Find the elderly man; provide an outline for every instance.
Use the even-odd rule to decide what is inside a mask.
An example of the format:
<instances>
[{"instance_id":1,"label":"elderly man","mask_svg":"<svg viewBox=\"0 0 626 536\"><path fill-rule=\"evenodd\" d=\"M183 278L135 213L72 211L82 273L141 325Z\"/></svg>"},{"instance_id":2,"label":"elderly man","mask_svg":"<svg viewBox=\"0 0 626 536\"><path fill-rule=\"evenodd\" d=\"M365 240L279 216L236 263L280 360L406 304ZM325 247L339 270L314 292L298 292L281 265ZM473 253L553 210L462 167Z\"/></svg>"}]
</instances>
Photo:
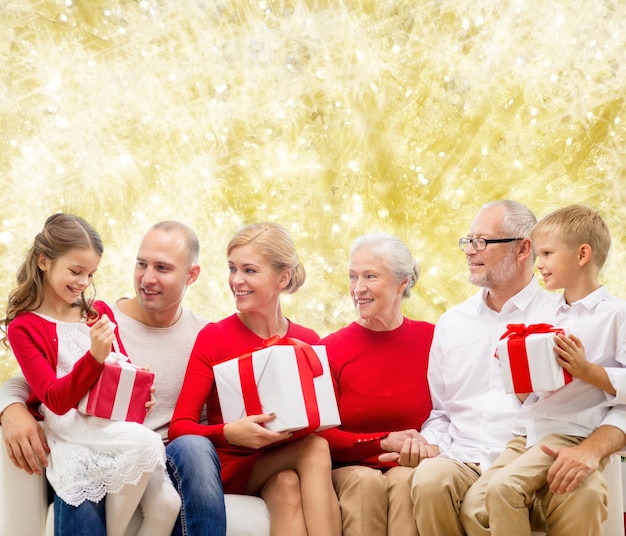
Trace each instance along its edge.
<instances>
[{"instance_id":1,"label":"elderly man","mask_svg":"<svg viewBox=\"0 0 626 536\"><path fill-rule=\"evenodd\" d=\"M559 296L543 290L533 275L534 254L529 235L537 219L528 208L514 201L502 200L483 205L473 221L468 236L459 241L468 263L471 283L482 288L479 293L444 313L436 326L429 361L428 377L434 407L421 432L422 437L407 441L400 456L401 464L416 466L409 477L416 527L422 536L462 536L464 532L461 519L473 518L482 508L483 493L478 485L472 486L503 451L512 434L512 421L520 407L514 396L505 394L498 362L493 356L497 342L509 324L551 322L555 317ZM626 437L621 430L612 426L602 426L578 446L554 452L555 459L550 477L554 500L543 506L548 522L565 495L561 492L574 490L586 476L598 468L600 460L623 447ZM607 497L598 497L597 508L601 516ZM569 513L576 515L575 500Z\"/></svg>"}]
</instances>

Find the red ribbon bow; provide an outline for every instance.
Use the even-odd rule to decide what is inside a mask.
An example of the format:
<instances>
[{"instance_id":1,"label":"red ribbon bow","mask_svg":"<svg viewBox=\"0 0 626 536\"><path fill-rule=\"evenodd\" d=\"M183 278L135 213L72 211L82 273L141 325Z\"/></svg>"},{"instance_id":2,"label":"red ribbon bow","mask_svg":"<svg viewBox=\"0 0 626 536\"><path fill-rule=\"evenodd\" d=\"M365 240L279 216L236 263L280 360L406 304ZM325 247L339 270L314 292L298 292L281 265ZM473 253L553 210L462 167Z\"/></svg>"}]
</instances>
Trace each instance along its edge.
<instances>
[{"instance_id":1,"label":"red ribbon bow","mask_svg":"<svg viewBox=\"0 0 626 536\"><path fill-rule=\"evenodd\" d=\"M510 336L516 336L525 337L534 333L545 333L554 332L563 333L563 330L559 328L555 328L550 324L532 324L528 326L524 324L507 324L507 330L500 339L503 339Z\"/></svg>"},{"instance_id":2,"label":"red ribbon bow","mask_svg":"<svg viewBox=\"0 0 626 536\"><path fill-rule=\"evenodd\" d=\"M311 346L304 342L294 338L275 336L263 341L263 346L245 354L239 357L238 364L245 409L247 415L255 415L263 413L262 407L254 375L252 355L255 351L277 345L294 346L296 360L298 368L306 411L309 424L308 428L315 431L320 425L320 417L314 383L314 378L323 375L323 370L321 361Z\"/></svg>"}]
</instances>

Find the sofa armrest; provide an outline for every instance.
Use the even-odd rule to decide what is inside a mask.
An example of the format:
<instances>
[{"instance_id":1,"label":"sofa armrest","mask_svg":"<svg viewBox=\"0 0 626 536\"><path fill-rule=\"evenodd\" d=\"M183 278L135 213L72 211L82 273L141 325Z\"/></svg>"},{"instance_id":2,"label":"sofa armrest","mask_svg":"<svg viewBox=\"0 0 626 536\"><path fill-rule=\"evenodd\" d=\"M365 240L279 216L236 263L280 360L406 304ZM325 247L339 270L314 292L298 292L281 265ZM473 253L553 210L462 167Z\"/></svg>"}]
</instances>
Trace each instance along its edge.
<instances>
[{"instance_id":1,"label":"sofa armrest","mask_svg":"<svg viewBox=\"0 0 626 536\"><path fill-rule=\"evenodd\" d=\"M15 467L7 455L2 433L2 426L0 428L0 534L15 536L39 536L44 534L48 503L46 478L42 475L29 475L24 471Z\"/></svg>"},{"instance_id":2,"label":"sofa armrest","mask_svg":"<svg viewBox=\"0 0 626 536\"><path fill-rule=\"evenodd\" d=\"M608 517L603 526L603 536L624 536L625 530L624 524L623 505L622 472L622 466L621 455L624 453L618 453L611 456L609 461L603 472L607 481L608 491Z\"/></svg>"}]
</instances>

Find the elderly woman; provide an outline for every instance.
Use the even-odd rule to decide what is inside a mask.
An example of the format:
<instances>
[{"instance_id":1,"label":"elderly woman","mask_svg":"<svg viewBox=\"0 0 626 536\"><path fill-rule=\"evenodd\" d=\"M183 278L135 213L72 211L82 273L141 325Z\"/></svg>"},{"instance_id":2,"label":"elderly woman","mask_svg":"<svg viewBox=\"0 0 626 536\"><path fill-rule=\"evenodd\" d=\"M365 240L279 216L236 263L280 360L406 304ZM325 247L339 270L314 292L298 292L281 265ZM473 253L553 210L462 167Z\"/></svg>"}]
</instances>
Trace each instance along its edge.
<instances>
[{"instance_id":1,"label":"elderly woman","mask_svg":"<svg viewBox=\"0 0 626 536\"><path fill-rule=\"evenodd\" d=\"M397 459L406 439L419 438L418 431L432 409L427 380L427 363L434 327L431 323L407 319L401 312L402 299L408 297L418 278L419 268L407 246L399 238L381 233L372 233L357 238L352 245L349 261L350 293L359 316L358 320L321 340L326 345L336 390L342 426L319 433L329 441L334 467L332 473L333 483L341 505L344 536L417 536L407 477L412 468L399 466L396 461L380 461Z\"/></svg>"}]
</instances>

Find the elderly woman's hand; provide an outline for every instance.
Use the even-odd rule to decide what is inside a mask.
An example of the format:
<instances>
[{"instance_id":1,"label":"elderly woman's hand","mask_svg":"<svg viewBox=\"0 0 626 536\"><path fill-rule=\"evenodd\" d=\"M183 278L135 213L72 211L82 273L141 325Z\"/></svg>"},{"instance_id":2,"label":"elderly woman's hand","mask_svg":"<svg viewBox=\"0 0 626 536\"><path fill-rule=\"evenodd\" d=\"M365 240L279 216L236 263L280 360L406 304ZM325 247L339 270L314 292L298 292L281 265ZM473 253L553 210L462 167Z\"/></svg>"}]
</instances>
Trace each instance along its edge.
<instances>
[{"instance_id":1,"label":"elderly woman's hand","mask_svg":"<svg viewBox=\"0 0 626 536\"><path fill-rule=\"evenodd\" d=\"M414 429L406 429L408 430L390 432L388 436L380 440L381 449L388 452L394 452L399 453L403 446L407 438L417 439L426 443L426 440Z\"/></svg>"}]
</instances>

